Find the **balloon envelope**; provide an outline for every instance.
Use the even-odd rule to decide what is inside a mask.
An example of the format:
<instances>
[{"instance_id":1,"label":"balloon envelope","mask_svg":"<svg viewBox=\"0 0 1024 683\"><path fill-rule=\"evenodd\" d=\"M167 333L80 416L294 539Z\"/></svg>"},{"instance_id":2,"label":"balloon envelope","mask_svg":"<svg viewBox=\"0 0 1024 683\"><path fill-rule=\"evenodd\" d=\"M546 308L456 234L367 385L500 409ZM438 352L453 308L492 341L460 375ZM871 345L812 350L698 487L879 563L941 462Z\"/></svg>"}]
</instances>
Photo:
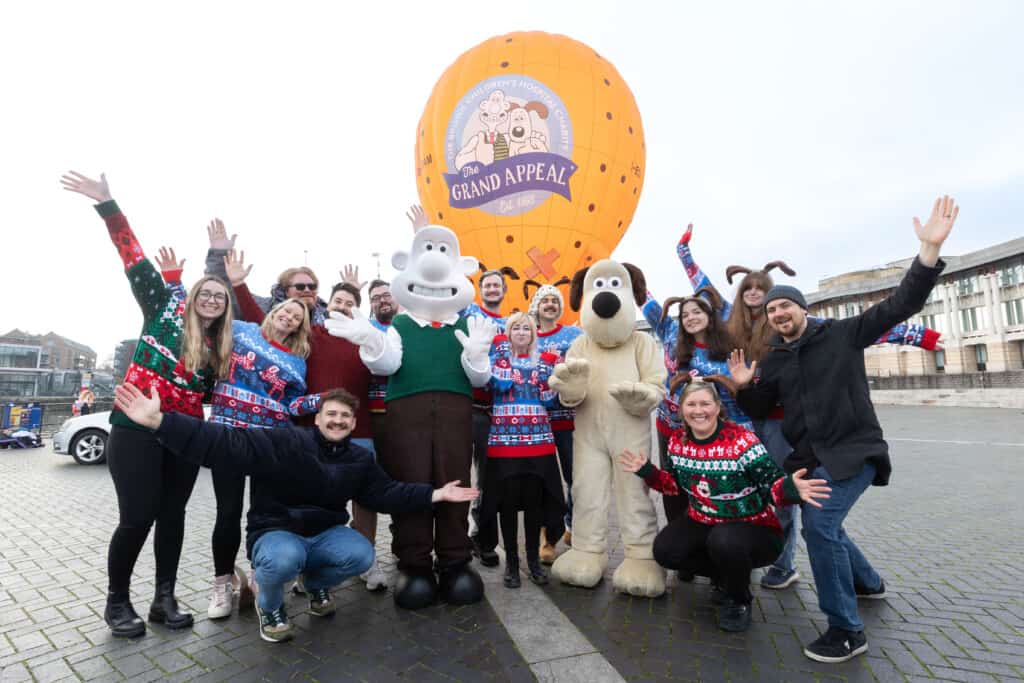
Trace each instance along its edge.
<instances>
[{"instance_id":1,"label":"balloon envelope","mask_svg":"<svg viewBox=\"0 0 1024 683\"><path fill-rule=\"evenodd\" d=\"M568 37L540 32L517 32L494 37L462 54L441 76L427 102L416 133L417 193L430 221L451 227L459 236L462 253L476 256L488 270L510 265L522 279L510 282L502 313L526 309L529 302L522 289L526 279L539 284L555 284L610 254L631 223L642 188L645 168L645 144L639 111L629 88L612 64L591 48ZM562 321L571 322L578 317L567 309ZM565 295L569 285L560 285Z\"/></svg>"}]
</instances>

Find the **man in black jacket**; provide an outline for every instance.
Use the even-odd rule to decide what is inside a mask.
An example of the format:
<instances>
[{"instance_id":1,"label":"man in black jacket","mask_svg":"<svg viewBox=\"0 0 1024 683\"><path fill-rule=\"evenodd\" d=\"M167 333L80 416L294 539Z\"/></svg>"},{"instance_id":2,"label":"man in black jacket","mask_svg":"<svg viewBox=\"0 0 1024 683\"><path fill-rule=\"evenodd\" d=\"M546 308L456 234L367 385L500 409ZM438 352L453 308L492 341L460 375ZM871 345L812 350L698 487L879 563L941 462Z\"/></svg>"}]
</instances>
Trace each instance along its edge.
<instances>
[{"instance_id":1,"label":"man in black jacket","mask_svg":"<svg viewBox=\"0 0 1024 683\"><path fill-rule=\"evenodd\" d=\"M914 217L915 232L921 243L919 254L892 295L859 315L847 319L818 321L808 318L805 297L794 287L776 285L765 297L766 320L777 333L770 342L770 351L763 359L758 379L753 385L757 363L747 368L741 351L734 351L729 369L738 387L737 402L753 418L766 416L778 403L784 408L783 433L794 449L784 464L788 473L806 467L813 477L828 480L833 495L819 508L802 506L803 531L819 597L819 606L828 618L829 630L803 649L806 657L828 663L843 662L868 650L856 599L885 597L884 582L843 529L843 523L852 506L869 485L886 486L892 469L888 449L872 404L864 364L863 351L892 326L921 311L945 264L939 258L939 251L957 218L958 208L949 196L936 200L931 217L924 226Z\"/></svg>"},{"instance_id":2,"label":"man in black jacket","mask_svg":"<svg viewBox=\"0 0 1024 683\"><path fill-rule=\"evenodd\" d=\"M415 512L440 502L466 502L477 498L477 490L459 487L457 480L435 490L428 484L395 482L378 466L370 452L350 442L358 400L342 388L323 393L315 428L237 429L206 422L177 413L161 414L158 396L148 397L133 385L119 385L114 400L120 409L138 424L150 428L169 451L196 464L230 468L251 475L251 493L246 542L259 590L257 601L262 639L274 642L293 637L284 606L284 586L302 572L312 614L327 617L335 611L329 588L370 568L374 558L374 548L362 535L346 526L349 518L346 508L350 499L369 509L389 513Z\"/></svg>"}]
</instances>

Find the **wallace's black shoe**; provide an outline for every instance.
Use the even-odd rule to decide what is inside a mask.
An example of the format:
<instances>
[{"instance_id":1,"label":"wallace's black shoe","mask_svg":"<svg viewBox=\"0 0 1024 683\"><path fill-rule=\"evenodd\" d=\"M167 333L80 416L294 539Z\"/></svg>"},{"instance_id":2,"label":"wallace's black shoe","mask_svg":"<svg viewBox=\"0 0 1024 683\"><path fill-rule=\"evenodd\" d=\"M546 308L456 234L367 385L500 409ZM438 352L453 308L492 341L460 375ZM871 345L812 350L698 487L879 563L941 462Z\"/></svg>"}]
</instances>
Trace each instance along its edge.
<instances>
[{"instance_id":1,"label":"wallace's black shoe","mask_svg":"<svg viewBox=\"0 0 1024 683\"><path fill-rule=\"evenodd\" d=\"M483 580L467 561L465 564L441 569L439 573L439 586L440 598L446 603L456 605L463 605L476 603L483 599L484 593Z\"/></svg>"},{"instance_id":2,"label":"wallace's black shoe","mask_svg":"<svg viewBox=\"0 0 1024 683\"><path fill-rule=\"evenodd\" d=\"M400 608L412 610L420 609L432 605L437 600L438 590L438 585L432 571L427 571L408 573L399 570L394 589L394 602Z\"/></svg>"}]
</instances>

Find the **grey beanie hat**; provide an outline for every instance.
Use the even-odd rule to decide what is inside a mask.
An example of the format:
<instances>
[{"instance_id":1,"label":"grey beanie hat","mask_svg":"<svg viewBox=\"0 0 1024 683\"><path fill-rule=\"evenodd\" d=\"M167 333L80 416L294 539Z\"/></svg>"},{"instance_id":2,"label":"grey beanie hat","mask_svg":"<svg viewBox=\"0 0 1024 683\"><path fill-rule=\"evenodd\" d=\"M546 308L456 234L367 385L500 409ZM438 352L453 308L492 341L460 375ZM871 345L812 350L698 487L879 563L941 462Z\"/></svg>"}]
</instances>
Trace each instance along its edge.
<instances>
[{"instance_id":1,"label":"grey beanie hat","mask_svg":"<svg viewBox=\"0 0 1024 683\"><path fill-rule=\"evenodd\" d=\"M779 299L787 299L792 301L805 310L809 309L804 296L800 290L795 287L788 285L774 285L765 296L764 305L766 308L771 301Z\"/></svg>"}]
</instances>

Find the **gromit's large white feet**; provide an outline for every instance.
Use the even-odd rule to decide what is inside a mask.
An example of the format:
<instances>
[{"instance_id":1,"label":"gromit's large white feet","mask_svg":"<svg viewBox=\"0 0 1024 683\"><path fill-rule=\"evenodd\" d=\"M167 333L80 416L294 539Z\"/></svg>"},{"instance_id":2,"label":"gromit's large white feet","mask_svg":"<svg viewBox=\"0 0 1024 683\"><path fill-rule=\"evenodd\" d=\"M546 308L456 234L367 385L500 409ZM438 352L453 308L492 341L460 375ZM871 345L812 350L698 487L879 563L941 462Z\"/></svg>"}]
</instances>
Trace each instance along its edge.
<instances>
[{"instance_id":1,"label":"gromit's large white feet","mask_svg":"<svg viewBox=\"0 0 1024 683\"><path fill-rule=\"evenodd\" d=\"M551 572L553 576L562 582L572 585L590 588L596 585L601 579L608 563L607 553L595 553L585 552L575 549L570 549L554 562Z\"/></svg>"},{"instance_id":2,"label":"gromit's large white feet","mask_svg":"<svg viewBox=\"0 0 1024 683\"><path fill-rule=\"evenodd\" d=\"M665 593L665 570L652 559L639 559L625 558L613 575L613 587L620 592L641 597L657 597Z\"/></svg>"}]
</instances>

